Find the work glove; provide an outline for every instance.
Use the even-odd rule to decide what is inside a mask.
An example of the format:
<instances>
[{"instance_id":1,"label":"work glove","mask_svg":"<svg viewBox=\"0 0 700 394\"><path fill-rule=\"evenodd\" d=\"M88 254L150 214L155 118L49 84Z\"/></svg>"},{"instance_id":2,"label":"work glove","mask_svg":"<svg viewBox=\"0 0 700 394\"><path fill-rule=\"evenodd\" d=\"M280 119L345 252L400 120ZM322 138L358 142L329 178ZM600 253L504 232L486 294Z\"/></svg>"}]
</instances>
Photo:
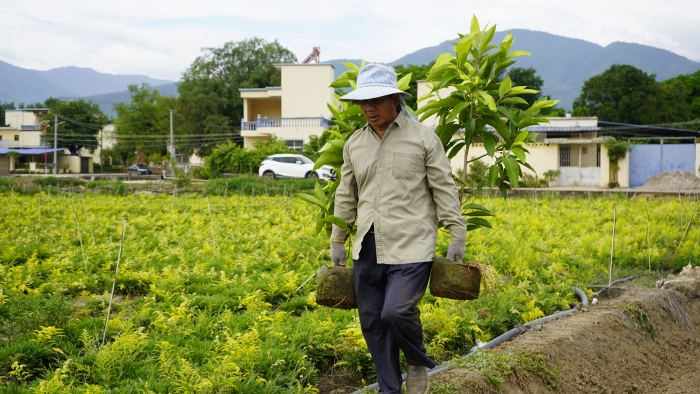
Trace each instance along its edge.
<instances>
[{"instance_id":1,"label":"work glove","mask_svg":"<svg viewBox=\"0 0 700 394\"><path fill-rule=\"evenodd\" d=\"M466 244L465 240L456 240L452 239L449 244L446 257L451 260L457 261L461 262L465 254Z\"/></svg>"},{"instance_id":2,"label":"work glove","mask_svg":"<svg viewBox=\"0 0 700 394\"><path fill-rule=\"evenodd\" d=\"M344 243L331 241L330 246L330 251L331 259L335 266L339 266L344 267L346 264L346 251Z\"/></svg>"}]
</instances>

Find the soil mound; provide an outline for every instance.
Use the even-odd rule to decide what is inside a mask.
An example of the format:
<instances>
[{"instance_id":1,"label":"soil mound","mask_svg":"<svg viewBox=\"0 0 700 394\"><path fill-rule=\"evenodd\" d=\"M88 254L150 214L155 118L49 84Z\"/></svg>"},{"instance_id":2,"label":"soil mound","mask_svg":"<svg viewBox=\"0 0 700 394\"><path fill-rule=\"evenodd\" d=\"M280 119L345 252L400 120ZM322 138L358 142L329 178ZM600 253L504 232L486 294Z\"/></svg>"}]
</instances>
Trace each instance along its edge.
<instances>
[{"instance_id":1,"label":"soil mound","mask_svg":"<svg viewBox=\"0 0 700 394\"><path fill-rule=\"evenodd\" d=\"M654 176L647 181L640 189L669 191L690 190L700 189L700 178L687 171L675 171L671 172L665 172Z\"/></svg>"},{"instance_id":2,"label":"soil mound","mask_svg":"<svg viewBox=\"0 0 700 394\"><path fill-rule=\"evenodd\" d=\"M661 393L687 394L700 392L700 375L697 370L700 357L700 339L697 334L700 324L700 287L699 270L688 267L680 274L658 283L656 289L628 287L618 299L603 299L596 304L568 317L548 323L537 330L532 330L497 348L481 352L493 352L513 360L522 360L526 357L540 357L546 359L546 367L537 372L529 371L517 362L510 362L501 368L508 368L510 373L496 385L490 372L475 372L475 368L457 368L435 376L431 381L432 386L448 388L451 393Z\"/></svg>"}]
</instances>

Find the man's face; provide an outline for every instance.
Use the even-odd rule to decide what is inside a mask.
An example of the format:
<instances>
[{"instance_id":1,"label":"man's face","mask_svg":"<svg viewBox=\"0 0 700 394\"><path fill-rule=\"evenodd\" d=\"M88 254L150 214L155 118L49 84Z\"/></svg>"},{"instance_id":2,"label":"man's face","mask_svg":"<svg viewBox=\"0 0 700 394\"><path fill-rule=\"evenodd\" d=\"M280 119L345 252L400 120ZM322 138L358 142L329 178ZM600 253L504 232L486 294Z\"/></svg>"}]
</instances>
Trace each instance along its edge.
<instances>
[{"instance_id":1,"label":"man's face","mask_svg":"<svg viewBox=\"0 0 700 394\"><path fill-rule=\"evenodd\" d=\"M399 100L398 94L393 94L368 100L358 100L356 102L360 107L365 117L372 128L376 131L385 131L394 120L398 114L396 110Z\"/></svg>"}]
</instances>

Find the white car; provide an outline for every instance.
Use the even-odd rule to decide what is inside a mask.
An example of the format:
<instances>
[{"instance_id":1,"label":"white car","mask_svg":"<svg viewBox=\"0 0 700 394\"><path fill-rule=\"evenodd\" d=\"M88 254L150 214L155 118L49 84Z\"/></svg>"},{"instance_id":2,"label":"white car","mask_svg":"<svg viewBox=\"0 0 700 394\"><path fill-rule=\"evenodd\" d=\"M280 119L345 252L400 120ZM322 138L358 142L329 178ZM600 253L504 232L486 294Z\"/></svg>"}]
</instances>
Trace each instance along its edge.
<instances>
[{"instance_id":1,"label":"white car","mask_svg":"<svg viewBox=\"0 0 700 394\"><path fill-rule=\"evenodd\" d=\"M335 179L335 175L332 173L333 167L329 166L323 166L317 170L313 170L314 162L302 155L298 154L276 154L267 157L260 165L259 171L259 175L267 179L288 178L319 178L329 180Z\"/></svg>"}]
</instances>

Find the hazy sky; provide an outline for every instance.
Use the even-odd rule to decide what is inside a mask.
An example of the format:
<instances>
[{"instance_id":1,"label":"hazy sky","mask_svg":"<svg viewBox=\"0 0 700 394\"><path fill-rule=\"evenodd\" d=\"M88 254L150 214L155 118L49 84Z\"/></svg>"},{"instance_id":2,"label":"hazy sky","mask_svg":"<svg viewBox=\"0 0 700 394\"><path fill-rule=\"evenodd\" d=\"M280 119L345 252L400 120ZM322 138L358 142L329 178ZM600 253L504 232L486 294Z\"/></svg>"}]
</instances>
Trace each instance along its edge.
<instances>
[{"instance_id":1,"label":"hazy sky","mask_svg":"<svg viewBox=\"0 0 700 394\"><path fill-rule=\"evenodd\" d=\"M587 40L604 46L615 41L633 42L665 49L700 62L700 0L626 0L550 1L498 0L479 1L459 0L414 0L392 1L370 0L335 1L297 0L206 0L192 1L136 0L0 0L0 60L25 68L44 70L64 66L89 67L101 72L116 74L143 74L156 78L178 80L181 74L201 52L201 48L215 46L256 36L279 42L294 52L301 62L315 46L321 46L321 61L342 58L363 58L369 61L388 62L421 48L434 45L468 31L472 13L483 23L497 24L497 31L520 28L543 31L563 36ZM513 48L517 50L517 34Z\"/></svg>"}]
</instances>

